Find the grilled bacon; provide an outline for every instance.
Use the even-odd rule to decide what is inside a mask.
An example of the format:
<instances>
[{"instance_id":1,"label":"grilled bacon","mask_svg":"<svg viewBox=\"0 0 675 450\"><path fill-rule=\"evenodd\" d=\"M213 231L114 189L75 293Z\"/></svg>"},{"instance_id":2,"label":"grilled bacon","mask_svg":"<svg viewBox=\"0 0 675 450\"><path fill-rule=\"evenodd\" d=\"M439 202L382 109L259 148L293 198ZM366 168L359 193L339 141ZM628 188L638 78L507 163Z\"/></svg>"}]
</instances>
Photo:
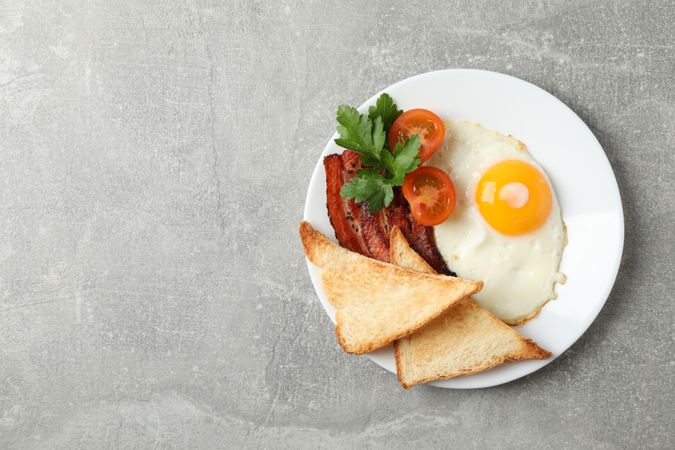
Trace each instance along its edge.
<instances>
[{"instance_id":1,"label":"grilled bacon","mask_svg":"<svg viewBox=\"0 0 675 450\"><path fill-rule=\"evenodd\" d=\"M408 218L411 225L410 238L406 237L412 248L438 273L456 276L454 272L450 271L435 243L433 228L421 224L413 218L408 207Z\"/></svg>"},{"instance_id":2,"label":"grilled bacon","mask_svg":"<svg viewBox=\"0 0 675 450\"><path fill-rule=\"evenodd\" d=\"M366 201L361 204L361 231L368 249L371 257L385 262L389 262L389 235L385 228L388 228L385 217L382 210L373 214L368 211L368 205Z\"/></svg>"},{"instance_id":3,"label":"grilled bacon","mask_svg":"<svg viewBox=\"0 0 675 450\"><path fill-rule=\"evenodd\" d=\"M392 227L397 226L402 232L414 250L427 261L432 268L441 274L455 275L447 266L435 244L432 228L419 224L411 215L409 206L399 189L395 188L394 199L390 206L373 214L368 211L367 202L358 204L351 200L347 201L340 196L340 190L344 184L354 177L357 170L361 167L359 155L346 149L341 155L333 154L324 158L324 166L326 175L328 215L340 245L350 250L389 263L389 234Z\"/></svg>"},{"instance_id":4,"label":"grilled bacon","mask_svg":"<svg viewBox=\"0 0 675 450\"><path fill-rule=\"evenodd\" d=\"M340 245L352 251L357 252L366 256L370 256L363 240L359 233L360 217L354 217L352 211L347 202L340 195L340 190L344 183L347 172L344 167L340 155L335 154L324 157L324 163L327 191L326 189L327 208L330 221L335 231L335 235Z\"/></svg>"}]
</instances>

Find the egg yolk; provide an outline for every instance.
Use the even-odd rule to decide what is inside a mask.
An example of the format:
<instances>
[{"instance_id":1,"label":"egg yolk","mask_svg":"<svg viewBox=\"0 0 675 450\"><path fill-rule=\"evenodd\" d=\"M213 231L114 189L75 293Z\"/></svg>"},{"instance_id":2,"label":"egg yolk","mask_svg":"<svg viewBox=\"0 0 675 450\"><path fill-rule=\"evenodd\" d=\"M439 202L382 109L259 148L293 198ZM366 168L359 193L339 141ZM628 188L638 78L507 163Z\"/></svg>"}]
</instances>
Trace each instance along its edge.
<instances>
[{"instance_id":1,"label":"egg yolk","mask_svg":"<svg viewBox=\"0 0 675 450\"><path fill-rule=\"evenodd\" d=\"M482 216L492 228L505 235L515 236L525 234L541 227L546 221L551 211L552 203L552 194L551 189L544 175L532 165L520 160L506 160L493 165L484 173L477 186L475 200Z\"/></svg>"}]
</instances>

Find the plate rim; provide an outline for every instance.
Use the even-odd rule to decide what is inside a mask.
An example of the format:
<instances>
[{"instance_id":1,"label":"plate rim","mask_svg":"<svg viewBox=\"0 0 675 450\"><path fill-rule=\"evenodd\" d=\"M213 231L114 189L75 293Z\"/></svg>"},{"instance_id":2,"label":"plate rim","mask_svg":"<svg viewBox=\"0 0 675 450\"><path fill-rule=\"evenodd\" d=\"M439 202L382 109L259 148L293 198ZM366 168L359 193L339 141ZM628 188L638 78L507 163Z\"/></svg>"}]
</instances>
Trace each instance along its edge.
<instances>
[{"instance_id":1,"label":"plate rim","mask_svg":"<svg viewBox=\"0 0 675 450\"><path fill-rule=\"evenodd\" d=\"M441 76L447 74L462 74L502 78L524 85L529 89L534 89L545 96L554 101L574 118L578 125L587 132L590 137L601 151L602 161L607 168L613 182L612 190L617 207L616 211L618 238L617 246L608 272L609 276L608 281L602 290L601 299L589 313L580 330L565 348L547 360L536 360L541 364L526 373L502 381L483 383L478 386L451 386L442 384L453 379L437 380L426 384L431 386L448 389L478 389L487 388L509 383L528 376L540 370L550 364L572 347L588 330L597 317L609 298L617 279L623 257L625 238L625 215L617 178L605 151L595 135L590 128L570 107L557 97L546 90L532 83L514 76L489 70L465 68L435 70L415 75L398 81L378 91L356 108L363 113L366 107L371 104L383 93L395 88L402 84L429 77ZM311 215L309 203L312 191L311 187L316 184L322 161L325 153L338 135L335 131L320 153L319 158L312 171L305 197L305 202L303 210L303 220L308 220L308 215ZM334 323L333 319L321 300L317 285L312 274L312 263L305 257L306 265L318 300L325 312ZM391 372L370 356L366 354L369 359L386 371ZM467 375L463 379L471 377ZM521 364L528 362L524 360Z\"/></svg>"}]
</instances>

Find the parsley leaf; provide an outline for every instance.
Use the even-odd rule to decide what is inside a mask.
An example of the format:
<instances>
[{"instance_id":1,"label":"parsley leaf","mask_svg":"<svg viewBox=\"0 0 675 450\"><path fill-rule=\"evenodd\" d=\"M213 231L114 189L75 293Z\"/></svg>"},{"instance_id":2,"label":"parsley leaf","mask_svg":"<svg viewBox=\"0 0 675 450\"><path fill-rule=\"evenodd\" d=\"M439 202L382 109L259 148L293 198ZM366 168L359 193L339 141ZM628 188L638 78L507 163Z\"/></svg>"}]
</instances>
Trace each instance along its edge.
<instances>
[{"instance_id":1,"label":"parsley leaf","mask_svg":"<svg viewBox=\"0 0 675 450\"><path fill-rule=\"evenodd\" d=\"M393 199L394 195L392 186L388 185L384 185L382 189L378 191L369 197L368 202L368 209L370 213L374 213L385 207L389 206Z\"/></svg>"},{"instance_id":2,"label":"parsley leaf","mask_svg":"<svg viewBox=\"0 0 675 450\"><path fill-rule=\"evenodd\" d=\"M360 202L367 201L369 212L373 213L391 204L394 196L393 187L402 185L406 174L416 169L421 161L418 155L420 144L420 137L415 135L401 143L397 143L391 151L386 144L387 132L398 116L402 113L388 94L382 94L376 102L375 106L370 106L368 115L360 114L355 108L345 105L338 106L337 116L339 138L335 140L336 144L359 154L363 168L357 171L356 176L341 188L340 194L343 198Z\"/></svg>"},{"instance_id":3,"label":"parsley leaf","mask_svg":"<svg viewBox=\"0 0 675 450\"><path fill-rule=\"evenodd\" d=\"M402 185L406 174L416 169L422 160L418 157L418 153L420 146L420 139L418 135L414 135L403 143L396 143L393 153L389 152L383 152L382 164L391 176L390 182L395 185Z\"/></svg>"},{"instance_id":4,"label":"parsley leaf","mask_svg":"<svg viewBox=\"0 0 675 450\"><path fill-rule=\"evenodd\" d=\"M389 130L394 121L404 112L398 108L389 94L384 93L376 100L376 105L369 108L368 116L374 121L377 117L381 118L385 132Z\"/></svg>"},{"instance_id":5,"label":"parsley leaf","mask_svg":"<svg viewBox=\"0 0 675 450\"><path fill-rule=\"evenodd\" d=\"M368 209L372 214L385 206L389 206L393 198L393 188L386 178L381 175L378 171L371 169L359 169L355 177L341 188L340 195L347 199L353 199L357 202L368 201Z\"/></svg>"},{"instance_id":6,"label":"parsley leaf","mask_svg":"<svg viewBox=\"0 0 675 450\"><path fill-rule=\"evenodd\" d=\"M386 136L383 127L382 119L378 117L373 120L369 117L361 114L354 108L346 105L339 105L337 113L337 120L339 124L337 130L340 135L335 141L337 145L355 151L361 156L362 164L367 165L376 165L379 163Z\"/></svg>"}]
</instances>

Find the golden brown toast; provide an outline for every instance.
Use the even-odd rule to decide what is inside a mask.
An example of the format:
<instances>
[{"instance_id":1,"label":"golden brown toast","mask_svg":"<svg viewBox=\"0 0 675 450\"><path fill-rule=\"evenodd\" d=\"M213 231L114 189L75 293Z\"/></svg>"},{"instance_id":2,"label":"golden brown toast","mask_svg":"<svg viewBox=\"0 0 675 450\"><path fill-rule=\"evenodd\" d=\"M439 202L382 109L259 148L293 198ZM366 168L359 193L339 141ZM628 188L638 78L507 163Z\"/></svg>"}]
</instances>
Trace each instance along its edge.
<instances>
[{"instance_id":1,"label":"golden brown toast","mask_svg":"<svg viewBox=\"0 0 675 450\"><path fill-rule=\"evenodd\" d=\"M348 353L361 354L377 349L413 332L440 315L462 299L479 291L482 286L482 282L411 270L375 260L339 247L313 228L308 222L301 222L300 233L307 257L315 264L323 268L322 279L327 298L336 309L336 336L341 347Z\"/></svg>"},{"instance_id":2,"label":"golden brown toast","mask_svg":"<svg viewBox=\"0 0 675 450\"><path fill-rule=\"evenodd\" d=\"M398 378L404 388L421 383L484 371L505 362L526 359L547 359L551 354L532 341L524 338L470 298L466 298L458 303L448 311L410 335L394 342ZM433 273L433 269L409 246L403 235L398 229L394 228L391 233L390 246L390 259L393 264L422 272Z\"/></svg>"}]
</instances>

